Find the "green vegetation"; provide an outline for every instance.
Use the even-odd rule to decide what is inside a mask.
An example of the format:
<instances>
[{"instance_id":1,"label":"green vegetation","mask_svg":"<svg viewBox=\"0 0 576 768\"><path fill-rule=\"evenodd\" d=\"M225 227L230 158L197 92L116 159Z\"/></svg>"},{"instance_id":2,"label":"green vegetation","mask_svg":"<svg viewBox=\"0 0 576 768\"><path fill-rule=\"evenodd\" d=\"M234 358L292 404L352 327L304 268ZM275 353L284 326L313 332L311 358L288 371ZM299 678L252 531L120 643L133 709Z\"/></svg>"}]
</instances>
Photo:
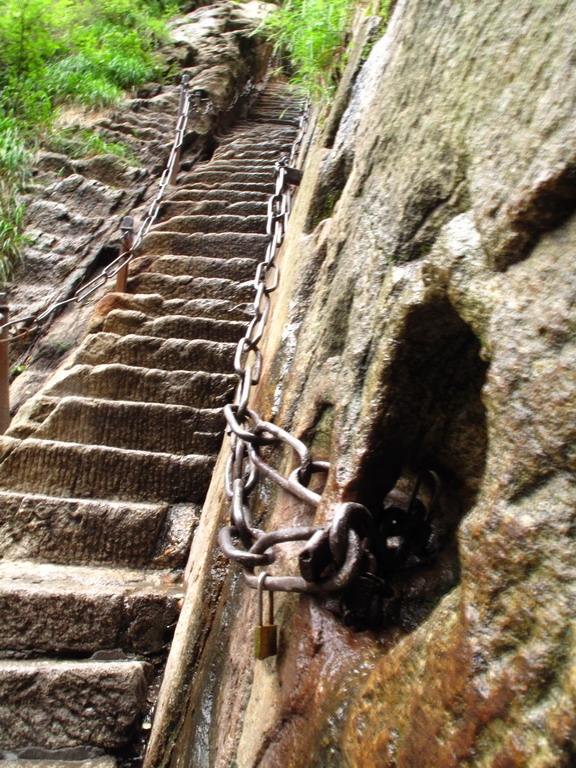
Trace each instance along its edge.
<instances>
[{"instance_id":1,"label":"green vegetation","mask_svg":"<svg viewBox=\"0 0 576 768\"><path fill-rule=\"evenodd\" d=\"M90 107L98 107L113 103L125 88L133 87L154 76L157 66L153 53L154 48L164 39L164 18L177 10L176 5L155 0L4 0L0 21L0 107L5 115L9 115L28 125L39 122L49 123L57 105L74 102Z\"/></svg>"},{"instance_id":2,"label":"green vegetation","mask_svg":"<svg viewBox=\"0 0 576 768\"><path fill-rule=\"evenodd\" d=\"M82 129L76 126L71 126L53 133L44 141L44 145L47 149L64 154L73 159L105 154L115 155L128 161L132 165L140 164L138 158L132 155L128 147L120 142L107 142L97 133L89 129Z\"/></svg>"},{"instance_id":3,"label":"green vegetation","mask_svg":"<svg viewBox=\"0 0 576 768\"><path fill-rule=\"evenodd\" d=\"M359 0L285 0L282 6L268 16L264 26L267 33L275 43L275 51L286 50L294 71L292 82L300 86L313 101L321 101L330 97L338 80L342 63L345 59L350 25L356 11L361 8L367 13L387 17L390 0L381 0L377 2L363 2Z\"/></svg>"},{"instance_id":4,"label":"green vegetation","mask_svg":"<svg viewBox=\"0 0 576 768\"><path fill-rule=\"evenodd\" d=\"M22 248L26 242L23 233L23 226L24 206L17 200L17 192L25 182L27 174L28 152L14 121L7 118L0 118L0 281L5 281L9 279L12 273L14 265L21 260Z\"/></svg>"},{"instance_id":5,"label":"green vegetation","mask_svg":"<svg viewBox=\"0 0 576 768\"><path fill-rule=\"evenodd\" d=\"M177 0L2 0L0 19L0 280L8 279L21 256L24 209L17 198L26 180L26 171L29 154L41 140L45 145L76 157L93 154L112 153L128 158L128 149L122 145L107 143L91 131L75 129L57 132L50 130L60 107L74 103L94 109L113 104L124 90L138 85L156 76L160 68L153 51L165 38L164 20L178 11Z\"/></svg>"}]
</instances>

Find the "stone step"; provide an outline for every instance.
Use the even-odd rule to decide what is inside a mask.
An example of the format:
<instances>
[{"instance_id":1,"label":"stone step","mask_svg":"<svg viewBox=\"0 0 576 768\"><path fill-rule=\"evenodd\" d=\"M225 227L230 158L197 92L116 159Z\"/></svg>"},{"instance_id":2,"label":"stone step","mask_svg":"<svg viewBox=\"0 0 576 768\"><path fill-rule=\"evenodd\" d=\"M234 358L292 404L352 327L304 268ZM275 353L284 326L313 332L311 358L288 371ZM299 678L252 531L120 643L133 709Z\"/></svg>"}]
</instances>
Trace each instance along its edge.
<instances>
[{"instance_id":1,"label":"stone step","mask_svg":"<svg viewBox=\"0 0 576 768\"><path fill-rule=\"evenodd\" d=\"M94 746L109 750L122 748L134 737L147 703L147 677L150 672L150 665L137 661L0 661L0 749L13 751L30 747L61 749L82 746Z\"/></svg>"},{"instance_id":2,"label":"stone step","mask_svg":"<svg viewBox=\"0 0 576 768\"><path fill-rule=\"evenodd\" d=\"M7 651L29 654L93 653L97 651L119 649L131 653L158 653L169 639L179 612L179 602L183 596L182 586L173 572L132 570L99 566L79 566L57 565L20 560L0 562L0 653Z\"/></svg>"},{"instance_id":3,"label":"stone step","mask_svg":"<svg viewBox=\"0 0 576 768\"><path fill-rule=\"evenodd\" d=\"M255 102L250 109L247 116L249 121L255 113L262 112L270 112L274 111L278 114L287 113L291 115L300 116L302 109L300 104L296 103L280 94L271 94L262 97Z\"/></svg>"},{"instance_id":4,"label":"stone step","mask_svg":"<svg viewBox=\"0 0 576 768\"><path fill-rule=\"evenodd\" d=\"M269 183L247 183L223 181L216 186L204 182L194 181L189 185L182 177L178 177L178 183L181 188L188 188L206 192L217 189L219 193L225 190L230 190L238 192L248 192L253 195L257 193L262 193L269 197L274 192L274 182L273 178ZM254 196L252 199L256 199Z\"/></svg>"},{"instance_id":5,"label":"stone step","mask_svg":"<svg viewBox=\"0 0 576 768\"><path fill-rule=\"evenodd\" d=\"M226 259L191 256L166 255L153 260L146 271L164 275L227 279L237 282L244 282L254 279L256 271L258 260L250 258L232 258ZM138 270L138 260L134 261L134 268ZM139 276L137 271L134 279ZM143 270L140 274L147 274Z\"/></svg>"},{"instance_id":6,"label":"stone step","mask_svg":"<svg viewBox=\"0 0 576 768\"><path fill-rule=\"evenodd\" d=\"M231 343L181 339L168 339L132 334L121 336L116 334L100 332L88 335L75 354L73 360L74 364L96 365L102 363L120 363L129 366L159 368L167 371L172 370L204 371L227 373L233 371L233 361L236 345ZM172 278L165 276L160 276L167 280L175 281L188 278Z\"/></svg>"},{"instance_id":7,"label":"stone step","mask_svg":"<svg viewBox=\"0 0 576 768\"><path fill-rule=\"evenodd\" d=\"M258 113L253 112L249 116L251 121L268 125L284 125L298 127L300 115L292 117L290 115L282 116L271 110L270 112L263 111Z\"/></svg>"},{"instance_id":8,"label":"stone step","mask_svg":"<svg viewBox=\"0 0 576 768\"><path fill-rule=\"evenodd\" d=\"M208 202L213 201L233 203L267 203L271 194L250 191L226 190L219 188L210 190L194 189L179 189L172 194L169 202Z\"/></svg>"},{"instance_id":9,"label":"stone step","mask_svg":"<svg viewBox=\"0 0 576 768\"><path fill-rule=\"evenodd\" d=\"M208 170L215 171L224 171L234 173L241 171L244 172L263 172L273 174L275 162L274 157L279 153L273 153L271 157L266 157L262 158L257 156L248 160L241 158L223 158L213 157L208 163L201 163L195 166L193 170L200 171Z\"/></svg>"},{"instance_id":10,"label":"stone step","mask_svg":"<svg viewBox=\"0 0 576 768\"><path fill-rule=\"evenodd\" d=\"M277 141L258 140L258 137L254 137L255 140L240 139L236 136L231 136L226 139L221 141L218 149L213 156L214 159L220 159L227 153L234 153L229 156L245 159L250 156L255 156L263 159L269 157L279 157L285 153L290 152L292 144L292 138L287 140Z\"/></svg>"},{"instance_id":11,"label":"stone step","mask_svg":"<svg viewBox=\"0 0 576 768\"><path fill-rule=\"evenodd\" d=\"M263 234L266 230L266 216L210 215L179 215L161 223L154 228L155 232L166 231L188 233L252 233Z\"/></svg>"},{"instance_id":12,"label":"stone step","mask_svg":"<svg viewBox=\"0 0 576 768\"><path fill-rule=\"evenodd\" d=\"M6 434L21 439L32 437L69 443L81 443L163 453L208 455L217 453L221 444L225 424L222 409L199 409L186 406L68 396L60 399L41 396L30 401L23 416Z\"/></svg>"},{"instance_id":13,"label":"stone step","mask_svg":"<svg viewBox=\"0 0 576 768\"><path fill-rule=\"evenodd\" d=\"M163 317L169 315L183 315L193 317L208 317L216 319L247 322L251 319L253 312L252 308L241 307L236 303L222 299L202 298L195 299L177 298L165 298L159 293L112 293L107 295L98 303L90 325L90 332L100 330L100 325L110 311L117 309L140 311L153 317ZM156 257L151 257L148 263L152 264Z\"/></svg>"},{"instance_id":14,"label":"stone step","mask_svg":"<svg viewBox=\"0 0 576 768\"><path fill-rule=\"evenodd\" d=\"M209 483L214 461L212 457L199 455L175 456L171 454L131 450L100 446L78 444L29 438L21 440L4 436L0 441L0 484L2 489L27 494L32 489L38 494L95 499L124 500L149 503L165 501L176 503L202 503Z\"/></svg>"},{"instance_id":15,"label":"stone step","mask_svg":"<svg viewBox=\"0 0 576 768\"><path fill-rule=\"evenodd\" d=\"M265 153L270 150L275 153L277 160L282 156L290 153L295 136L291 135L283 137L280 136L274 137L268 135L270 126L265 124L260 124L267 137L249 136L245 137L249 140L238 141L230 141L227 145L222 144L221 149L232 148L237 151L236 159L243 162L247 162L247 157L242 154L243 152L256 151L260 159L270 159Z\"/></svg>"},{"instance_id":16,"label":"stone step","mask_svg":"<svg viewBox=\"0 0 576 768\"><path fill-rule=\"evenodd\" d=\"M187 516L193 528L199 510L196 506L183 510L165 503L149 504L127 503L4 492L0 492L0 558L10 560L42 560L58 564L95 565L104 564L128 567L149 566L157 567L158 560L162 561L162 567L182 567L182 558L174 552L173 557L167 557L164 550L169 547L174 550L178 542L174 540L173 520L181 521ZM189 534L183 533L184 544L188 544Z\"/></svg>"},{"instance_id":17,"label":"stone step","mask_svg":"<svg viewBox=\"0 0 576 768\"><path fill-rule=\"evenodd\" d=\"M257 136L262 138L265 142L281 138L285 138L294 133L294 129L289 127L281 126L276 126L273 128L267 128L254 123L250 118L246 117L235 122L234 127L225 138L234 135L245 141L249 138Z\"/></svg>"},{"instance_id":18,"label":"stone step","mask_svg":"<svg viewBox=\"0 0 576 768\"><path fill-rule=\"evenodd\" d=\"M174 315L156 318L151 318L141 312L114 310L108 314L101 331L123 335L133 333L162 338L201 339L213 341L237 343L246 330L246 323L215 320L216 319L200 317L195 318L182 315Z\"/></svg>"},{"instance_id":19,"label":"stone step","mask_svg":"<svg viewBox=\"0 0 576 768\"><path fill-rule=\"evenodd\" d=\"M274 109L280 112L286 111L295 115L300 115L302 111L302 105L278 93L274 94L265 95L258 99L252 106L248 113L249 120L254 112Z\"/></svg>"},{"instance_id":20,"label":"stone step","mask_svg":"<svg viewBox=\"0 0 576 768\"><path fill-rule=\"evenodd\" d=\"M219 146L231 140L239 141L245 144L263 144L273 145L286 144L293 140L297 130L294 126L284 125L266 125L249 119L245 119L236 123L234 132L223 138L219 143Z\"/></svg>"},{"instance_id":21,"label":"stone step","mask_svg":"<svg viewBox=\"0 0 576 768\"><path fill-rule=\"evenodd\" d=\"M60 370L44 390L46 394L54 396L81 395L114 399L164 403L180 405L192 405L196 407L221 407L231 400L236 380L234 375L226 374L177 370L169 371L112 363L94 366L83 364Z\"/></svg>"},{"instance_id":22,"label":"stone step","mask_svg":"<svg viewBox=\"0 0 576 768\"><path fill-rule=\"evenodd\" d=\"M250 216L266 216L267 210L267 202L242 202L232 203L225 200L202 200L197 202L187 201L181 201L167 202L162 205L159 216L163 220L177 216L200 216L219 215Z\"/></svg>"},{"instance_id":23,"label":"stone step","mask_svg":"<svg viewBox=\"0 0 576 768\"><path fill-rule=\"evenodd\" d=\"M229 162L232 160L245 163L250 163L253 161L265 163L269 163L272 168L282 155L282 153L278 147L271 149L264 150L260 148L256 148L252 145L236 145L232 144L223 147L216 150L212 159L213 162Z\"/></svg>"},{"instance_id":24,"label":"stone step","mask_svg":"<svg viewBox=\"0 0 576 768\"><path fill-rule=\"evenodd\" d=\"M159 293L167 298L191 299L194 297L212 299L220 299L238 303L247 303L253 299L254 291L252 283L243 283L239 284L235 281L222 278L208 278L188 276L173 276L157 273L145 272L128 280L128 289L140 293L150 292L155 294Z\"/></svg>"},{"instance_id":25,"label":"stone step","mask_svg":"<svg viewBox=\"0 0 576 768\"><path fill-rule=\"evenodd\" d=\"M268 241L267 234L228 233L186 234L181 232L163 231L152 231L143 240L143 252L147 255L164 255L169 254L210 257L217 258L247 257L260 259L264 255Z\"/></svg>"},{"instance_id":26,"label":"stone step","mask_svg":"<svg viewBox=\"0 0 576 768\"><path fill-rule=\"evenodd\" d=\"M203 184L216 186L223 182L233 185L240 184L250 185L257 184L263 184L267 185L273 183L273 174L270 168L264 172L255 172L247 170L242 171L232 172L221 170L198 170L196 169L190 172L184 172L179 177L179 183L188 185Z\"/></svg>"}]
</instances>

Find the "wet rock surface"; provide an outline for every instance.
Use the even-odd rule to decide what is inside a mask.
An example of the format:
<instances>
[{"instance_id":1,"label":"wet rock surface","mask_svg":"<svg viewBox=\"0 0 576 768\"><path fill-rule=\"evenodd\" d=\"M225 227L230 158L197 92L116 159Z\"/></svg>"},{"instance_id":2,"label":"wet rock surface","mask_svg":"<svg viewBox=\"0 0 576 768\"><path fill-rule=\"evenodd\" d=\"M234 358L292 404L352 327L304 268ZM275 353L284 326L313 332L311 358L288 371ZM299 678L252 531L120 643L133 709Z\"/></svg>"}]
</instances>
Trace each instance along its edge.
<instances>
[{"instance_id":1,"label":"wet rock surface","mask_svg":"<svg viewBox=\"0 0 576 768\"><path fill-rule=\"evenodd\" d=\"M275 659L254 663L250 649L257 600L231 576L215 581L216 559L193 562L178 648L169 667L178 696L188 702L183 716L165 715L166 730L149 765L240 766L398 766L568 766L574 764L574 512L576 508L574 419L576 380L573 170L575 81L572 60L576 13L569 2L488 2L478 5L398 0L387 33L375 45L353 81L347 108L318 126L306 164L282 258L282 281L264 351L266 377L253 404L259 412L309 442L314 457L333 464L315 522L329 520L339 500L360 501L381 517L384 499L394 486L409 490L420 471L434 469L443 483L432 525L435 553L388 575L394 598L383 603L380 627L363 631L347 626L333 606L306 597L278 599L276 619L281 628L280 651ZM267 530L312 521L311 513L284 493L265 488L257 512L265 515ZM215 507L226 518L220 461L198 530L205 549L216 545Z\"/></svg>"}]
</instances>

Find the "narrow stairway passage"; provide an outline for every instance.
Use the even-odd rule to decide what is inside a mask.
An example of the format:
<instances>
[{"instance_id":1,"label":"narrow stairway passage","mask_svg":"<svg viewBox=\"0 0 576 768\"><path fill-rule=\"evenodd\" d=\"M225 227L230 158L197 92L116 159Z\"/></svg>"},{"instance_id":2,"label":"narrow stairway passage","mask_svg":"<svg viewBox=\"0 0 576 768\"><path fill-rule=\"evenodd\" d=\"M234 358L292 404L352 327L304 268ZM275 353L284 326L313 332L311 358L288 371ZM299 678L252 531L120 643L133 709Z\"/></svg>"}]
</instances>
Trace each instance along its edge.
<instances>
[{"instance_id":1,"label":"narrow stairway passage","mask_svg":"<svg viewBox=\"0 0 576 768\"><path fill-rule=\"evenodd\" d=\"M145 239L141 255L132 262L127 293L108 293L96 308L89 335L61 370L21 409L0 445L0 752L20 754L33 747L48 750L78 749L87 757L108 753L127 764L138 765L138 757L125 750L137 740L141 720L150 706L149 685L156 681L176 622L183 589L182 570L224 431L223 405L230 400L235 384L233 354L250 318L255 268L265 254L267 197L274 191L273 165L289 150L296 133L299 114L297 98L284 83L270 83L246 117L221 137L211 160L182 171L171 195L162 205L159 222Z\"/></svg>"}]
</instances>

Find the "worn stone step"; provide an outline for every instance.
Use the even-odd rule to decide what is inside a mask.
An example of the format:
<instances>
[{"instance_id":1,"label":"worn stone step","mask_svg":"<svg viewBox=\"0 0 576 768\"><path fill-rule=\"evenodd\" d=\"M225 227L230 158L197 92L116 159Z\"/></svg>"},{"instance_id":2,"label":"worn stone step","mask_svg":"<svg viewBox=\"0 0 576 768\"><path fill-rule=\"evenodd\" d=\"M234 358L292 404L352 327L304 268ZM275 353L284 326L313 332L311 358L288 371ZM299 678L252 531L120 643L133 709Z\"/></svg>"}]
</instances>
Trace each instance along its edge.
<instances>
[{"instance_id":1,"label":"worn stone step","mask_svg":"<svg viewBox=\"0 0 576 768\"><path fill-rule=\"evenodd\" d=\"M279 138L278 135L273 135L262 126L251 122L246 118L234 124L234 129L220 135L218 141L219 146L234 141L241 142L246 144L250 143L263 142L271 143Z\"/></svg>"},{"instance_id":2,"label":"worn stone step","mask_svg":"<svg viewBox=\"0 0 576 768\"><path fill-rule=\"evenodd\" d=\"M260 123L265 122L271 125L284 125L293 127L297 127L299 123L301 115L300 111L290 109L286 104L280 105L271 105L263 105L251 110L248 114L248 119L252 122Z\"/></svg>"},{"instance_id":3,"label":"worn stone step","mask_svg":"<svg viewBox=\"0 0 576 768\"><path fill-rule=\"evenodd\" d=\"M109 446L155 452L179 454L216 454L220 446L224 429L224 417L221 409L201 409L185 406L68 396L59 399L42 396L33 399L28 406L25 419L21 420L6 433L21 440L27 437L65 442Z\"/></svg>"},{"instance_id":4,"label":"worn stone step","mask_svg":"<svg viewBox=\"0 0 576 768\"><path fill-rule=\"evenodd\" d=\"M267 203L271 194L249 191L242 191L218 188L209 190L195 189L179 189L174 192L170 198L170 202L177 202L181 201L190 202L208 202L213 201L233 203Z\"/></svg>"},{"instance_id":5,"label":"worn stone step","mask_svg":"<svg viewBox=\"0 0 576 768\"><path fill-rule=\"evenodd\" d=\"M223 138L219 145L225 144L231 140L240 141L246 144L251 143L274 144L289 143L295 135L297 131L296 127L285 125L264 125L249 119L245 119L237 122L233 133Z\"/></svg>"},{"instance_id":6,"label":"worn stone step","mask_svg":"<svg viewBox=\"0 0 576 768\"><path fill-rule=\"evenodd\" d=\"M249 183L223 181L219 183L217 187L205 182L194 181L188 185L183 178L178 177L178 184L183 188L188 188L206 192L217 188L219 192L226 190L230 190L238 192L248 192L252 194L263 193L269 197L274 192L274 181L272 180L268 183L261 183L257 182Z\"/></svg>"},{"instance_id":7,"label":"worn stone step","mask_svg":"<svg viewBox=\"0 0 576 768\"><path fill-rule=\"evenodd\" d=\"M166 255L153 260L146 271L173 276L184 276L204 278L221 278L243 283L254 278L258 262L256 258L231 258L227 259L192 256L186 256ZM138 272L138 260L135 260L134 265L136 272L135 278L138 274L145 274L145 270Z\"/></svg>"},{"instance_id":8,"label":"worn stone step","mask_svg":"<svg viewBox=\"0 0 576 768\"><path fill-rule=\"evenodd\" d=\"M47 652L52 654L75 653L93 653L97 651L117 649L132 653L158 653L169 639L179 611L179 602L183 597L182 586L173 572L132 570L99 566L81 566L57 565L20 560L0 562L0 653L8 651L27 654Z\"/></svg>"},{"instance_id":9,"label":"worn stone step","mask_svg":"<svg viewBox=\"0 0 576 768\"><path fill-rule=\"evenodd\" d=\"M261 97L254 103L248 113L248 119L251 119L252 113L267 110L287 111L295 115L300 115L302 111L302 105L281 94L269 94Z\"/></svg>"},{"instance_id":10,"label":"worn stone step","mask_svg":"<svg viewBox=\"0 0 576 768\"><path fill-rule=\"evenodd\" d=\"M134 736L146 706L148 664L137 661L0 661L0 748L12 751L29 747L60 749L82 746L96 746L107 750L118 749L127 744Z\"/></svg>"},{"instance_id":11,"label":"worn stone step","mask_svg":"<svg viewBox=\"0 0 576 768\"><path fill-rule=\"evenodd\" d=\"M262 158L273 157L279 157L283 154L290 151L293 139L279 141L267 140L259 140L254 136L255 140L246 139L242 140L235 136L222 141L218 149L214 154L214 159L220 159L224 157L231 156L245 159L250 156L254 156Z\"/></svg>"},{"instance_id":12,"label":"worn stone step","mask_svg":"<svg viewBox=\"0 0 576 768\"><path fill-rule=\"evenodd\" d=\"M211 170L213 169L199 170L196 169L187 173L182 173L179 177L179 182L183 184L197 184L218 185L223 182L234 185L238 183L245 184L270 184L273 180L273 174L270 169L265 172L258 172L247 170L232 172L221 170Z\"/></svg>"},{"instance_id":13,"label":"worn stone step","mask_svg":"<svg viewBox=\"0 0 576 768\"><path fill-rule=\"evenodd\" d=\"M289 116L294 122L298 121L302 113L300 105L278 96L273 96L253 105L247 115L247 120L253 120L257 114L261 114L274 117L282 117Z\"/></svg>"},{"instance_id":14,"label":"worn stone step","mask_svg":"<svg viewBox=\"0 0 576 768\"><path fill-rule=\"evenodd\" d=\"M190 317L183 315L174 315L156 318L150 318L142 312L115 310L108 314L102 328L106 332L122 335L133 333L163 338L202 339L213 341L237 343L246 330L246 323L225 321L201 317Z\"/></svg>"},{"instance_id":15,"label":"worn stone step","mask_svg":"<svg viewBox=\"0 0 576 768\"><path fill-rule=\"evenodd\" d=\"M190 550L192 536L200 516L201 506L196 504L146 504L117 502L0 492L0 557L9 560L39 560L64 565L105 565L132 568L137 567L183 569Z\"/></svg>"},{"instance_id":16,"label":"worn stone step","mask_svg":"<svg viewBox=\"0 0 576 768\"><path fill-rule=\"evenodd\" d=\"M0 492L0 558L11 560L43 560L60 564L93 565L103 563L129 567L135 567L153 563L161 529L167 524L168 504L139 504Z\"/></svg>"},{"instance_id":17,"label":"worn stone step","mask_svg":"<svg viewBox=\"0 0 576 768\"><path fill-rule=\"evenodd\" d=\"M167 202L162 205L160 210L159 217L162 221L177 216L198 216L221 215L248 216L266 216L267 210L267 201L257 202L240 202L234 203L224 200L202 200L197 202L187 201L181 201Z\"/></svg>"},{"instance_id":18,"label":"worn stone step","mask_svg":"<svg viewBox=\"0 0 576 768\"><path fill-rule=\"evenodd\" d=\"M0 441L0 485L2 489L27 494L32 490L38 494L94 499L125 500L150 503L164 501L176 503L202 503L207 489L214 462L212 457L199 455L175 456L171 454L122 449L102 446L86 445L29 438L21 440L4 436Z\"/></svg>"},{"instance_id":19,"label":"worn stone step","mask_svg":"<svg viewBox=\"0 0 576 768\"><path fill-rule=\"evenodd\" d=\"M266 216L210 215L181 215L173 217L169 220L161 223L154 228L155 232L165 231L189 233L252 233L263 234L266 229Z\"/></svg>"},{"instance_id":20,"label":"worn stone step","mask_svg":"<svg viewBox=\"0 0 576 768\"><path fill-rule=\"evenodd\" d=\"M224 181L233 184L239 183L242 184L269 184L273 177L273 169L267 168L263 171L244 168L234 171L214 169L211 164L207 167L199 168L195 168L191 171L185 172L180 175L180 179L183 184L200 184L217 185Z\"/></svg>"},{"instance_id":21,"label":"worn stone step","mask_svg":"<svg viewBox=\"0 0 576 768\"><path fill-rule=\"evenodd\" d=\"M129 279L128 284L128 289L140 293L150 292L155 294L159 293L167 298L193 299L193 297L213 299L220 299L240 303L247 303L253 298L254 292L252 283L239 283L235 281L222 278L210 278L187 276L173 276L151 272L146 272Z\"/></svg>"},{"instance_id":22,"label":"worn stone step","mask_svg":"<svg viewBox=\"0 0 576 768\"><path fill-rule=\"evenodd\" d=\"M252 121L268 125L284 125L297 127L299 123L299 115L292 117L288 115L283 117L273 112L268 113L264 111L260 113L251 113L249 116Z\"/></svg>"},{"instance_id":23,"label":"worn stone step","mask_svg":"<svg viewBox=\"0 0 576 768\"><path fill-rule=\"evenodd\" d=\"M277 126L268 129L260 125L256 124L247 117L234 122L234 128L224 139L234 136L239 137L245 141L249 138L259 137L266 141L270 141L274 139L283 138L292 134L294 129L283 126Z\"/></svg>"},{"instance_id":24,"label":"worn stone step","mask_svg":"<svg viewBox=\"0 0 576 768\"><path fill-rule=\"evenodd\" d=\"M208 170L235 173L240 171L245 172L269 173L273 175L275 162L271 157L255 157L249 160L242 158L219 158L214 156L209 162L196 165L193 170L201 171Z\"/></svg>"},{"instance_id":25,"label":"worn stone step","mask_svg":"<svg viewBox=\"0 0 576 768\"><path fill-rule=\"evenodd\" d=\"M239 192L247 192L254 196L258 193L270 197L274 192L274 177L272 173L266 181L229 181L229 174L218 182L214 182L207 179L197 179L191 178L186 174L182 174L178 176L177 183L180 189L194 189L206 193L217 191L221 192L227 190ZM253 201L258 198L252 197Z\"/></svg>"},{"instance_id":26,"label":"worn stone step","mask_svg":"<svg viewBox=\"0 0 576 768\"><path fill-rule=\"evenodd\" d=\"M164 403L180 405L192 405L196 407L221 407L231 400L235 385L235 377L231 374L227 374L179 370L169 371L112 363L94 366L83 364L60 370L44 390L46 394L55 396L74 395L81 395L114 399Z\"/></svg>"},{"instance_id":27,"label":"worn stone step","mask_svg":"<svg viewBox=\"0 0 576 768\"><path fill-rule=\"evenodd\" d=\"M256 148L252 145L232 145L227 145L216 150L213 156L213 161L218 162L230 162L232 159L238 162L249 163L253 161L265 163L269 163L272 168L282 155L282 153L278 147L271 149L266 149Z\"/></svg>"},{"instance_id":28,"label":"worn stone step","mask_svg":"<svg viewBox=\"0 0 576 768\"><path fill-rule=\"evenodd\" d=\"M222 299L204 298L187 299L183 298L166 298L158 293L109 293L98 303L90 325L90 332L101 330L101 324L109 312L116 309L141 311L153 317L162 317L170 315L181 315L193 317L208 317L216 319L247 322L252 318L253 308ZM156 257L151 257L148 263L152 264Z\"/></svg>"},{"instance_id":29,"label":"worn stone step","mask_svg":"<svg viewBox=\"0 0 576 768\"><path fill-rule=\"evenodd\" d=\"M143 249L146 255L162 255L169 254L223 258L241 257L262 258L269 240L266 234L229 233L185 234L181 232L163 231L152 231L144 238Z\"/></svg>"},{"instance_id":30,"label":"worn stone step","mask_svg":"<svg viewBox=\"0 0 576 768\"><path fill-rule=\"evenodd\" d=\"M141 367L161 368L165 370L179 370L221 372L231 372L236 345L231 343L181 339L168 339L132 334L121 336L116 334L99 332L88 336L74 355L73 362L77 364L96 365L100 363L121 363L125 365ZM172 278L161 276L166 280L178 280L187 278Z\"/></svg>"}]
</instances>

